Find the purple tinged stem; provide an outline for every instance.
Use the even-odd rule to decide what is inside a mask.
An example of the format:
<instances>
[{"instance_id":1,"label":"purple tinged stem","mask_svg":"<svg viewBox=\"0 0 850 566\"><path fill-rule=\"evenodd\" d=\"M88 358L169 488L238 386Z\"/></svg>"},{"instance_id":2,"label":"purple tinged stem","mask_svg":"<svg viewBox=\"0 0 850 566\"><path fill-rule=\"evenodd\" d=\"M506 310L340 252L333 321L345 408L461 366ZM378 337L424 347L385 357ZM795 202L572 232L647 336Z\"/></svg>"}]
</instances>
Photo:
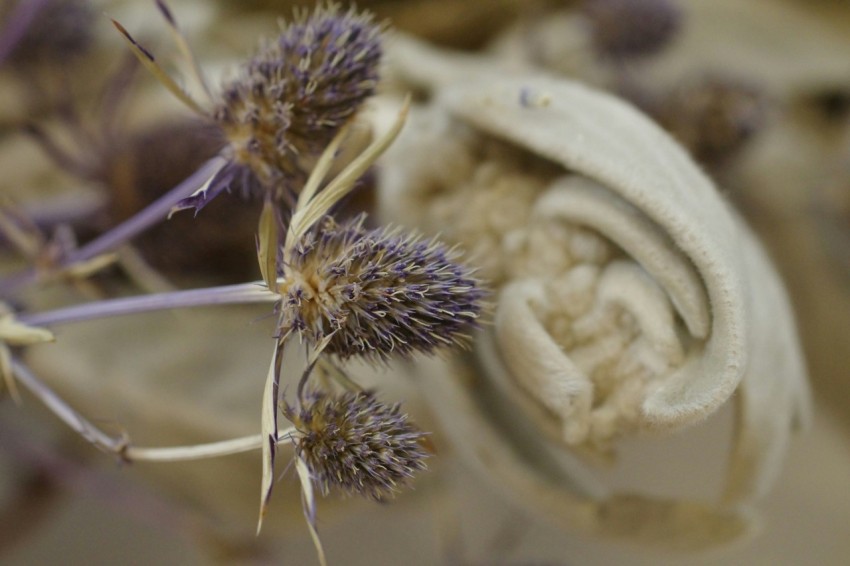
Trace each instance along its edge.
<instances>
[{"instance_id":1,"label":"purple tinged stem","mask_svg":"<svg viewBox=\"0 0 850 566\"><path fill-rule=\"evenodd\" d=\"M126 445L126 440L122 437L114 437L106 434L71 408L67 403L48 386L36 377L24 363L12 358L12 369L18 382L21 384L43 403L66 424L88 441L102 450L120 455Z\"/></svg>"},{"instance_id":2,"label":"purple tinged stem","mask_svg":"<svg viewBox=\"0 0 850 566\"><path fill-rule=\"evenodd\" d=\"M57 268L57 271L91 259L104 253L112 251L157 223L166 219L171 209L174 205L194 192L221 167L221 161L216 158L209 161L181 183L137 214L83 246L69 253ZM29 269L7 277L0 282L0 297L7 297L27 285L34 283L39 278L39 272L34 269Z\"/></svg>"},{"instance_id":3,"label":"purple tinged stem","mask_svg":"<svg viewBox=\"0 0 850 566\"><path fill-rule=\"evenodd\" d=\"M260 282L187 290L98 301L34 314L22 314L17 317L18 321L27 325L43 327L117 316L162 310L203 306L275 302L280 299L278 295L269 291Z\"/></svg>"}]
</instances>

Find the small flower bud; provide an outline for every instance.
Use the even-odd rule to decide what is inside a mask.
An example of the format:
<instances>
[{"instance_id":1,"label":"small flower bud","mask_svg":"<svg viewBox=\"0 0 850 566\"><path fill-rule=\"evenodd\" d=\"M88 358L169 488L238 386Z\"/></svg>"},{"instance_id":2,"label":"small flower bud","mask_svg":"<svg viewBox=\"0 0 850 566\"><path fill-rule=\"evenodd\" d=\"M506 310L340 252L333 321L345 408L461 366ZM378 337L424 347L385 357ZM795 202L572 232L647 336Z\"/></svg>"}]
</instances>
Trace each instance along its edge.
<instances>
[{"instance_id":1,"label":"small flower bud","mask_svg":"<svg viewBox=\"0 0 850 566\"><path fill-rule=\"evenodd\" d=\"M738 152L759 132L765 123L767 112L767 101L762 92L753 84L733 77L714 75L684 84L670 93L659 107L658 121L689 150L696 160L708 166L720 166Z\"/></svg>"},{"instance_id":2,"label":"small flower bud","mask_svg":"<svg viewBox=\"0 0 850 566\"><path fill-rule=\"evenodd\" d=\"M249 192L282 191L294 180L303 177L302 158L315 156L328 144L337 132L375 90L378 80L378 66L382 52L380 25L373 22L371 14L358 14L353 10L343 13L337 5L331 4L299 18L284 28L278 39L265 45L242 69L239 78L226 85L212 114L229 142L229 153L234 163L245 167L251 175L243 178Z\"/></svg>"},{"instance_id":3,"label":"small flower bud","mask_svg":"<svg viewBox=\"0 0 850 566\"><path fill-rule=\"evenodd\" d=\"M415 473L426 468L424 460L428 455L422 444L425 433L416 428L400 410L400 406L383 404L370 392L348 392L336 397L317 391L306 395L299 408L284 406L284 414L295 426L298 432L293 435L296 449L307 465L317 486L326 496L332 487L336 487L348 494L358 494L378 500L387 499L408 483Z\"/></svg>"},{"instance_id":4,"label":"small flower bud","mask_svg":"<svg viewBox=\"0 0 850 566\"><path fill-rule=\"evenodd\" d=\"M665 47L678 31L681 25L681 10L669 0L585 0L582 10L591 23L594 44L597 51L605 56L617 59L622 59L652 55Z\"/></svg>"},{"instance_id":5,"label":"small flower bud","mask_svg":"<svg viewBox=\"0 0 850 566\"><path fill-rule=\"evenodd\" d=\"M484 292L470 268L455 261L460 254L435 241L425 241L396 229L367 230L363 227L364 215L339 226L328 216L319 228L307 233L294 247L290 257L284 258L280 325L282 330L295 329L313 346L333 332L325 351L343 358L362 356L376 360L385 360L394 354L404 356L417 352L430 353L443 346L464 344L469 337L464 333L474 327L481 310Z\"/></svg>"}]
</instances>

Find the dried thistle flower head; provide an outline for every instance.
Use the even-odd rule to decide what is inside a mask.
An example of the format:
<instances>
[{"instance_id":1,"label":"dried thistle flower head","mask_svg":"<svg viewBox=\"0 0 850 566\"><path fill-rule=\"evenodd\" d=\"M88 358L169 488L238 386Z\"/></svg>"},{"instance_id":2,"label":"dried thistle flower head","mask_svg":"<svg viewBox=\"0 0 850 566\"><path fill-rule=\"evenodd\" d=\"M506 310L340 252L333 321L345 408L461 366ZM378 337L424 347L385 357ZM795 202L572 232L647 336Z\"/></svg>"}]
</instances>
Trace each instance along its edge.
<instances>
[{"instance_id":1,"label":"dried thistle flower head","mask_svg":"<svg viewBox=\"0 0 850 566\"><path fill-rule=\"evenodd\" d=\"M377 500L382 500L393 495L408 483L415 473L426 468L425 459L428 455L422 443L425 434L411 423L398 404L390 405L379 402L371 392L348 392L335 397L324 392L314 391L306 394L298 409L285 404L283 411L286 417L294 424L297 431L292 437L298 454L306 462L314 481L325 496L333 486L349 494L357 494Z\"/></svg>"},{"instance_id":2,"label":"dried thistle flower head","mask_svg":"<svg viewBox=\"0 0 850 566\"><path fill-rule=\"evenodd\" d=\"M711 166L719 166L743 148L763 126L766 118L768 104L764 95L755 85L738 78L714 74L684 84L670 93L659 107L658 122L684 145L699 162Z\"/></svg>"},{"instance_id":3,"label":"dried thistle flower head","mask_svg":"<svg viewBox=\"0 0 850 566\"><path fill-rule=\"evenodd\" d=\"M325 350L342 358L361 356L375 360L385 360L394 354L409 355L415 352L430 353L443 346L464 344L468 338L466 332L475 326L481 310L484 291L470 268L456 261L460 253L434 240L424 240L396 229L365 229L362 215L341 225L328 217L293 246L290 256L284 258L280 325L282 330L295 329L313 345L331 335Z\"/></svg>"},{"instance_id":4,"label":"dried thistle flower head","mask_svg":"<svg viewBox=\"0 0 850 566\"><path fill-rule=\"evenodd\" d=\"M681 10L669 0L586 0L582 7L583 14L590 20L595 48L601 54L608 57L619 59L631 58L651 55L663 49L675 35L681 26Z\"/></svg>"},{"instance_id":5,"label":"dried thistle flower head","mask_svg":"<svg viewBox=\"0 0 850 566\"><path fill-rule=\"evenodd\" d=\"M9 62L23 69L32 64L64 64L87 51L93 42L95 15L93 7L88 0L46 0L39 5L29 7L30 11L35 9L35 14L31 13L27 27L14 47ZM6 16L14 23L16 13L4 14L0 9L0 16ZM3 33L14 33L18 30L6 29L3 25ZM26 8L23 2L18 2L15 8Z\"/></svg>"},{"instance_id":6,"label":"dried thistle flower head","mask_svg":"<svg viewBox=\"0 0 850 566\"><path fill-rule=\"evenodd\" d=\"M285 190L290 181L303 177L302 158L314 156L323 149L346 122L374 92L378 81L378 67L382 53L381 40L382 27L374 22L370 13L344 12L335 4L317 8L310 14L302 14L285 26L278 39L265 45L242 69L238 78L225 86L212 115L229 142L228 151L233 162L244 167L249 174L242 177L249 191Z\"/></svg>"}]
</instances>

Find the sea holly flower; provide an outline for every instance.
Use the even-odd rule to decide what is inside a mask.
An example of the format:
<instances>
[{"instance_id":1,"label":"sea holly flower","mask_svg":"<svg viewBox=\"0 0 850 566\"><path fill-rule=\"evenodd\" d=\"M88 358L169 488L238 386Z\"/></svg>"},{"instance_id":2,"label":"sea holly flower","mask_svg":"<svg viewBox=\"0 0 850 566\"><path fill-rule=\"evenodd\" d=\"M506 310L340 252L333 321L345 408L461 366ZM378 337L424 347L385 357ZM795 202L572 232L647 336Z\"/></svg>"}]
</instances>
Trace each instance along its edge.
<instances>
[{"instance_id":1,"label":"sea holly flower","mask_svg":"<svg viewBox=\"0 0 850 566\"><path fill-rule=\"evenodd\" d=\"M380 25L374 23L370 14L359 14L352 9L342 13L337 5L330 5L308 14L302 14L284 28L278 39L266 43L240 68L238 77L224 86L212 113L212 118L228 141L225 151L232 163L233 174L242 179L242 190L252 194L293 190L304 175L304 166L327 146L342 126L357 112L364 101L374 93L378 80L378 65L382 54Z\"/></svg>"},{"instance_id":2,"label":"sea holly flower","mask_svg":"<svg viewBox=\"0 0 850 566\"><path fill-rule=\"evenodd\" d=\"M0 32L0 63L7 61L21 72L30 73L33 65L55 65L66 64L71 60L85 53L93 42L94 9L88 0L19 0L6 2L0 5L0 17L3 21Z\"/></svg>"},{"instance_id":3,"label":"sea holly flower","mask_svg":"<svg viewBox=\"0 0 850 566\"><path fill-rule=\"evenodd\" d=\"M614 59L630 59L652 55L664 49L681 28L682 16L680 8L669 0L584 0L581 10L590 23L593 43L596 50L600 55Z\"/></svg>"},{"instance_id":4,"label":"sea holly flower","mask_svg":"<svg viewBox=\"0 0 850 566\"><path fill-rule=\"evenodd\" d=\"M220 192L234 185L247 195L264 196L292 204L316 158L374 92L378 81L378 67L382 53L381 38L383 28L367 13L358 13L354 8L344 12L337 4L320 5L312 13L303 13L282 26L282 32L277 39L263 43L255 55L240 67L237 77L225 84L219 93L212 92L177 26L175 19L165 3L158 0L158 5L208 99L206 104L199 103L159 67L152 53L134 40L123 26L114 22L140 61L174 94L190 108L218 127L225 142L222 155L228 162L210 182L190 197L179 201L174 210L193 209L197 212Z\"/></svg>"},{"instance_id":5,"label":"sea holly flower","mask_svg":"<svg viewBox=\"0 0 850 566\"><path fill-rule=\"evenodd\" d=\"M382 27L369 16L352 10L344 11L336 4L323 5L285 25L279 38L264 45L256 56L247 62L236 79L217 94L211 89L173 15L163 0L157 0L157 5L169 25L176 43L207 100L199 102L162 69L151 51L139 44L121 24L113 20L113 24L124 37L134 55L168 90L188 107L218 129L225 141L222 153L138 214L63 259L59 269L109 251L178 210L193 209L197 212L218 194L232 186L264 198L264 208L259 227L261 266L266 266L279 241L267 238L280 232L271 223L281 224L278 202L282 199L292 207L319 153L341 133L376 87L378 65L382 51L381 43ZM8 296L42 276L34 268L0 281L0 295ZM274 268L264 271L264 279L274 288ZM380 153L392 140L388 138L375 145ZM372 154L368 163L372 163L378 155ZM358 169L355 179L365 171Z\"/></svg>"},{"instance_id":6,"label":"sea holly flower","mask_svg":"<svg viewBox=\"0 0 850 566\"><path fill-rule=\"evenodd\" d=\"M770 102L758 84L743 78L721 73L710 73L682 83L664 96L652 113L656 120L684 146L698 162L716 171L735 157L764 129L769 117Z\"/></svg>"},{"instance_id":7,"label":"sea holly flower","mask_svg":"<svg viewBox=\"0 0 850 566\"><path fill-rule=\"evenodd\" d=\"M265 201L257 239L263 282L92 302L45 313L31 313L7 320L0 339L11 345L47 341L53 336L45 327L84 320L156 310L220 304L276 302L280 320L263 400L261 435L203 445L163 448L137 448L124 437L111 437L93 426L29 371L26 365L0 350L3 374L13 376L70 426L94 444L126 460L175 461L235 453L259 447L263 448L262 514L271 492L275 451L280 443L292 442L297 449L295 467L301 479L308 522L324 563L315 525L314 484L325 494L333 487L383 500L405 486L415 473L425 468L425 433L413 426L397 405L381 404L373 393L362 391L339 370L338 380L352 389L339 395L304 388L314 369L327 372L325 353L344 359L357 356L383 362L393 354L432 353L441 347L467 343L466 332L476 326L484 293L472 269L458 262L458 251L395 229L365 229L363 217L339 225L327 215L397 136L406 118L408 100L394 124L328 182L324 180L345 137L347 124L376 86L380 28L370 18L330 5L298 19L274 44L269 42L219 98L211 93L167 6L157 2L213 108L208 111L163 71L153 56L116 23L141 61L184 103L220 126L228 142L211 175L206 167L184 183L195 184L206 178L202 190L182 204L198 209L229 183L243 178L246 191L259 192ZM308 363L298 387L297 405L283 409L296 427L282 430L276 426L279 407L278 378L287 339L297 333L308 343ZM76 266L138 233L155 216L163 217L163 207L170 197L164 197L133 220L76 253L76 261L59 261L60 267ZM284 232L278 216L278 199L289 199L292 215ZM10 284L9 289L19 288L29 273Z\"/></svg>"},{"instance_id":8,"label":"sea holly flower","mask_svg":"<svg viewBox=\"0 0 850 566\"><path fill-rule=\"evenodd\" d=\"M329 211L351 190L358 179L397 137L406 119L410 102L406 101L393 125L330 181L324 182L345 132L339 132L317 160L299 195L280 247L273 245L278 241L277 226L265 206L258 238L258 253L265 286L280 296L277 340L266 380L261 412L263 459L259 532L273 488L276 448L281 440L278 433L279 378L285 346L292 335L298 332L308 345L308 361L298 386L298 405L305 406L305 385L325 352L343 359L356 356L385 361L393 352L409 355L416 351L433 352L438 346L464 343L464 332L474 327L481 310L482 291L473 271L457 262L457 253L433 241L427 243L397 231L364 229L362 217L340 226L328 218ZM307 519L321 556L321 548L316 531L309 466L300 457L295 464L302 482Z\"/></svg>"},{"instance_id":9,"label":"sea holly flower","mask_svg":"<svg viewBox=\"0 0 850 566\"><path fill-rule=\"evenodd\" d=\"M381 228L370 230L364 227L365 214L340 225L328 216L313 230L300 239L282 266L280 326L282 330L294 329L313 347L329 336L325 351L341 358L358 357L383 361L394 355L408 356L416 352L431 353L441 347L466 344L479 316L484 292L472 269L458 262L460 252L433 239L426 240L398 229Z\"/></svg>"},{"instance_id":10,"label":"sea holly flower","mask_svg":"<svg viewBox=\"0 0 850 566\"><path fill-rule=\"evenodd\" d=\"M333 395L320 391L309 391L300 401L299 406L284 405L283 414L294 424L295 432L290 435L296 449L296 455L305 462L312 479L324 496L334 487L348 494L357 494L380 501L392 496L408 483L416 473L426 468L425 459L429 455L423 444L426 434L414 426L406 415L401 413L399 404L388 405L380 402L372 392L360 391Z\"/></svg>"}]
</instances>

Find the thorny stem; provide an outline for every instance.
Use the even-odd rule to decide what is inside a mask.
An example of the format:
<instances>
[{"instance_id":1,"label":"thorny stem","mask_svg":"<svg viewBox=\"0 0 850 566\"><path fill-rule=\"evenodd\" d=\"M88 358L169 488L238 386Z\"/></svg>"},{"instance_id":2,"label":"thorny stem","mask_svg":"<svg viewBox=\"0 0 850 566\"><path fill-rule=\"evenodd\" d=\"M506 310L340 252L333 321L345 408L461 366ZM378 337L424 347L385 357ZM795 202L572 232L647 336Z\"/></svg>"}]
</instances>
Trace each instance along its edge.
<instances>
[{"instance_id":1,"label":"thorny stem","mask_svg":"<svg viewBox=\"0 0 850 566\"><path fill-rule=\"evenodd\" d=\"M193 289L99 301L38 313L18 315L18 321L26 325L42 327L145 312L202 306L275 302L281 299L279 295L268 290L262 282L255 282L199 289Z\"/></svg>"},{"instance_id":2,"label":"thorny stem","mask_svg":"<svg viewBox=\"0 0 850 566\"><path fill-rule=\"evenodd\" d=\"M217 172L224 164L223 158L213 158L182 182L134 216L78 249L71 251L55 269L59 271L115 249L157 223L167 218L169 212L176 203L189 196ZM38 280L44 273L32 268L8 277L0 282L0 296L5 297Z\"/></svg>"}]
</instances>

